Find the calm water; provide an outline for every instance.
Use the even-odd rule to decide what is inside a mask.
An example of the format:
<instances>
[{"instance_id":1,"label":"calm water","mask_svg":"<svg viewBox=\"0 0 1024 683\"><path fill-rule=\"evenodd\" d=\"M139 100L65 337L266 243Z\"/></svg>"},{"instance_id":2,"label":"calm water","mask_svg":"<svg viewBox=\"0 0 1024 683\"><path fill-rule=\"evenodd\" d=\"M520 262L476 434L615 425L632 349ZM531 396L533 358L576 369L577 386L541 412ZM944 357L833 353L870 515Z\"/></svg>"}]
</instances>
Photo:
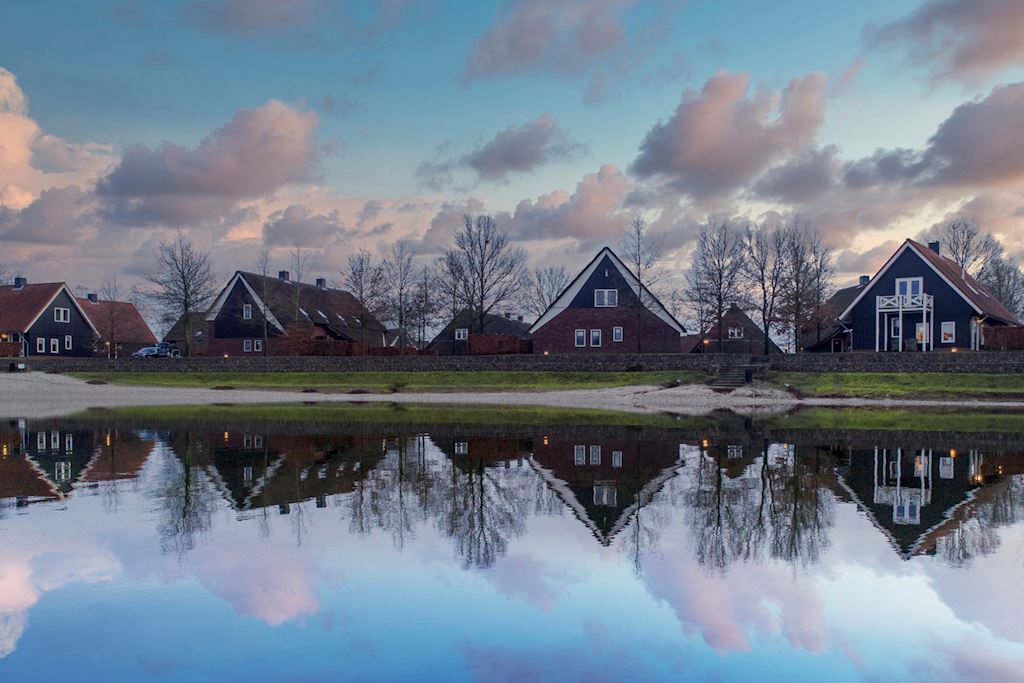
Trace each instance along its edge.
<instances>
[{"instance_id":1,"label":"calm water","mask_svg":"<svg viewBox=\"0 0 1024 683\"><path fill-rule=\"evenodd\" d=\"M786 429L726 415L659 426L472 426L362 422L269 422L235 417L183 423L106 418L0 421L0 680L318 681L337 680L887 680L1021 680L1024 663L1024 435Z\"/></svg>"}]
</instances>

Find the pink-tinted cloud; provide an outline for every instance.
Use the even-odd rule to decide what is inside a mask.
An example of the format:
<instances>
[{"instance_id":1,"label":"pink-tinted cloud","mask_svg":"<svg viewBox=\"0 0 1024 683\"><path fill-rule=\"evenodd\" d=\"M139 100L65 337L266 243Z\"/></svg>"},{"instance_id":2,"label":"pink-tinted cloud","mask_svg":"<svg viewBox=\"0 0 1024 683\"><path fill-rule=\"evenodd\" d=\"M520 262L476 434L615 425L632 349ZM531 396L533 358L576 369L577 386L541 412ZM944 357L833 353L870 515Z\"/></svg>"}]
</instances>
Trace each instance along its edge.
<instances>
[{"instance_id":1,"label":"pink-tinted cloud","mask_svg":"<svg viewBox=\"0 0 1024 683\"><path fill-rule=\"evenodd\" d=\"M812 143L823 121L825 100L826 79L823 74L815 73L791 81L781 94L761 90L748 98L749 75L720 72L706 82L700 93L687 91L671 118L655 125L646 135L629 170L638 177L665 182L678 191L699 199L725 195L739 189L771 164L803 149Z\"/></svg>"},{"instance_id":2,"label":"pink-tinted cloud","mask_svg":"<svg viewBox=\"0 0 1024 683\"><path fill-rule=\"evenodd\" d=\"M55 244L80 243L83 233L93 223L91 197L78 186L48 188L42 191L37 199L21 210L13 210L0 205L0 240L40 244Z\"/></svg>"},{"instance_id":3,"label":"pink-tinted cloud","mask_svg":"<svg viewBox=\"0 0 1024 683\"><path fill-rule=\"evenodd\" d=\"M494 23L476 42L463 72L463 77L467 82L483 77L508 75L533 71L549 71L562 74L577 74L595 60L616 51L623 38L622 14L633 0L507 0Z\"/></svg>"},{"instance_id":4,"label":"pink-tinted cloud","mask_svg":"<svg viewBox=\"0 0 1024 683\"><path fill-rule=\"evenodd\" d=\"M188 149L168 142L156 149L141 145L128 148L117 166L97 183L97 192L102 202L105 218L127 225L179 225L203 219L217 219L229 212L239 200L268 194L288 184L306 182L312 178L317 161L316 130L319 119L315 113L297 109L278 101L271 101L258 108L239 111L230 121L201 142L196 149Z\"/></svg>"},{"instance_id":5,"label":"pink-tinted cloud","mask_svg":"<svg viewBox=\"0 0 1024 683\"><path fill-rule=\"evenodd\" d=\"M307 207L294 203L282 211L274 212L265 223L263 229L263 238L265 243L270 246L322 247L327 243L352 235L353 231L346 230L338 210L334 210L327 214L315 214Z\"/></svg>"},{"instance_id":6,"label":"pink-tinted cloud","mask_svg":"<svg viewBox=\"0 0 1024 683\"><path fill-rule=\"evenodd\" d=\"M949 78L973 84L1007 67L1024 65L1024 4L1017 0L927 0L909 15L889 24L867 27L864 34L871 46L895 46L905 48L910 59L928 69L933 79Z\"/></svg>"}]
</instances>

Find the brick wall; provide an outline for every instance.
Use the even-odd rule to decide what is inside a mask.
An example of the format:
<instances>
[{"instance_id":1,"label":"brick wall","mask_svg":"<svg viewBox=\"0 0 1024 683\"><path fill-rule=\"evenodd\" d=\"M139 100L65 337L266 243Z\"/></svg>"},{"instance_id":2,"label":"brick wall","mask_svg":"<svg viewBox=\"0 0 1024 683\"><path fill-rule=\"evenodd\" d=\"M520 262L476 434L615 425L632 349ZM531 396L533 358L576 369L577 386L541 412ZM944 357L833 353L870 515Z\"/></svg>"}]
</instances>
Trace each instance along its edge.
<instances>
[{"instance_id":1,"label":"brick wall","mask_svg":"<svg viewBox=\"0 0 1024 683\"><path fill-rule=\"evenodd\" d=\"M620 354L636 352L638 334L641 340L640 350L644 353L678 353L681 348L681 339L678 332L648 310L642 310L638 326L636 309L628 307L610 308L570 308L566 309L532 335L534 354L548 353L555 354ZM586 331L587 347L575 347L575 332L578 328ZM601 347L590 347L590 332L595 329L601 329ZM613 341L613 327L623 327L623 338L621 342Z\"/></svg>"}]
</instances>

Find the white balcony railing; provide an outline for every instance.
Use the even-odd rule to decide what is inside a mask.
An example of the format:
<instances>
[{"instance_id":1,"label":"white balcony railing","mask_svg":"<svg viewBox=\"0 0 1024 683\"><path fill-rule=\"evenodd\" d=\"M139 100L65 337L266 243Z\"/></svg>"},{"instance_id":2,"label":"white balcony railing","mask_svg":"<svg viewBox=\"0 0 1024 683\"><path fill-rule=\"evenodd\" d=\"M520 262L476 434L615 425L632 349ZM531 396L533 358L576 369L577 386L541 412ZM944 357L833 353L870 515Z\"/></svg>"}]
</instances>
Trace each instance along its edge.
<instances>
[{"instance_id":1,"label":"white balcony railing","mask_svg":"<svg viewBox=\"0 0 1024 683\"><path fill-rule=\"evenodd\" d=\"M934 302L934 296L926 294L902 295L898 294L896 295L885 295L876 297L876 307L877 311L914 311L933 310Z\"/></svg>"}]
</instances>

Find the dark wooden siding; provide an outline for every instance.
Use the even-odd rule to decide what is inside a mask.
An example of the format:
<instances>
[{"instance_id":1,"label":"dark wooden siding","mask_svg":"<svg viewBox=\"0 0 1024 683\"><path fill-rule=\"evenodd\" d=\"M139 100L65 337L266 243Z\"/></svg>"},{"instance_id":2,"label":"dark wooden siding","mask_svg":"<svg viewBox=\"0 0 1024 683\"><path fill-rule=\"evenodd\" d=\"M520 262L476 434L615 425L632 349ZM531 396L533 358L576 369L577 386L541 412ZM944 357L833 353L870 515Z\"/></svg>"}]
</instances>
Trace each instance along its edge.
<instances>
[{"instance_id":1,"label":"dark wooden siding","mask_svg":"<svg viewBox=\"0 0 1024 683\"><path fill-rule=\"evenodd\" d=\"M854 350L875 350L876 310L876 296L896 294L896 278L923 277L923 292L934 297L934 318L932 333L935 349L948 348L955 344L941 344L941 323L951 321L956 323L956 347L970 347L970 321L976 312L955 290L909 247L896 260L882 277L877 279L849 314L849 324L853 330L853 340ZM921 321L920 313L905 313L902 332L905 350L909 341L916 338L916 323ZM884 338L880 348L884 348Z\"/></svg>"},{"instance_id":2,"label":"dark wooden siding","mask_svg":"<svg viewBox=\"0 0 1024 683\"><path fill-rule=\"evenodd\" d=\"M213 322L212 328L214 339L262 339L264 334L263 317L258 307L242 281L238 280L234 284L216 318ZM244 319L244 307L247 303L252 306L252 318L248 320ZM271 324L268 331L269 336L276 336L279 331ZM288 321L282 321L286 326Z\"/></svg>"},{"instance_id":3,"label":"dark wooden siding","mask_svg":"<svg viewBox=\"0 0 1024 683\"><path fill-rule=\"evenodd\" d=\"M594 308L594 291L598 289L618 289L618 307L634 308L637 303L637 297L630 286L607 254L601 261L567 308Z\"/></svg>"},{"instance_id":4,"label":"dark wooden siding","mask_svg":"<svg viewBox=\"0 0 1024 683\"><path fill-rule=\"evenodd\" d=\"M27 333L27 353L31 356L39 355L88 356L93 355L93 348L96 337L88 322L80 312L66 290L62 290L54 300L39 317ZM66 323L55 322L54 315L54 308L66 308L70 310L70 322ZM59 354L51 354L50 341L53 337L59 339ZM45 352L41 354L37 352L37 342L38 338L44 338L46 342ZM72 347L69 351L65 346L65 338L68 334L72 336Z\"/></svg>"}]
</instances>

